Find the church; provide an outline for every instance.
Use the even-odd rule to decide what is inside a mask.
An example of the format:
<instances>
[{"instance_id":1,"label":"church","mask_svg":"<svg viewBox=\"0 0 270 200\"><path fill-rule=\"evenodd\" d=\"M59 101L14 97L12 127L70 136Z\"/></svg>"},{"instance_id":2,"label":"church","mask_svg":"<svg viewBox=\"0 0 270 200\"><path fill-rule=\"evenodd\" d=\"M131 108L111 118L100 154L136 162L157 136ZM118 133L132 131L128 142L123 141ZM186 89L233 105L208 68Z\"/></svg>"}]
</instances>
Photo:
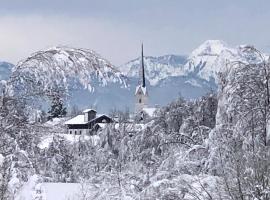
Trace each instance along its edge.
<instances>
[{"instance_id":1,"label":"church","mask_svg":"<svg viewBox=\"0 0 270 200\"><path fill-rule=\"evenodd\" d=\"M148 102L149 98L148 91L146 85L145 73L144 58L143 45L142 43L141 56L141 67L139 75L139 83L135 91L135 114L141 113L141 114L145 113L149 115L152 118L156 109L157 108L151 108L148 106ZM143 119L143 116L142 117Z\"/></svg>"}]
</instances>

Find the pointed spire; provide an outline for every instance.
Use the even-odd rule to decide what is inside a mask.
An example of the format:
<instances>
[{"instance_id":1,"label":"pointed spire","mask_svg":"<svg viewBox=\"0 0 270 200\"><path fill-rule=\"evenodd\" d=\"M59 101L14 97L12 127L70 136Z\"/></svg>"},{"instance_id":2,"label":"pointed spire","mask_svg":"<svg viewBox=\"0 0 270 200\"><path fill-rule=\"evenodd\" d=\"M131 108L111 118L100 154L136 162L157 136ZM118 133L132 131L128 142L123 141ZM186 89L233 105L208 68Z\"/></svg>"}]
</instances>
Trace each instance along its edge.
<instances>
[{"instance_id":1,"label":"pointed spire","mask_svg":"<svg viewBox=\"0 0 270 200\"><path fill-rule=\"evenodd\" d=\"M142 44L142 53L141 57L142 71L142 87L145 87L145 77L144 62L143 47L143 42Z\"/></svg>"}]
</instances>

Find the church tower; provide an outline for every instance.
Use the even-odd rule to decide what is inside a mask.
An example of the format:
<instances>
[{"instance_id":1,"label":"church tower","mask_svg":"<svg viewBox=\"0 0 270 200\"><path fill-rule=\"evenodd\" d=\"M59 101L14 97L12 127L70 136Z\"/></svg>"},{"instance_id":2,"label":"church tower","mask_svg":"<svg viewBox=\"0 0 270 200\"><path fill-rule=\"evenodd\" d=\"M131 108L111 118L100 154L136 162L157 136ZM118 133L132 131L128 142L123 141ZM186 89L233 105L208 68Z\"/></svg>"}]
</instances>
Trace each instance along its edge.
<instances>
[{"instance_id":1,"label":"church tower","mask_svg":"<svg viewBox=\"0 0 270 200\"><path fill-rule=\"evenodd\" d=\"M135 113L138 113L142 111L144 107L145 108L146 108L148 104L148 93L146 87L145 75L144 60L143 49L143 45L142 43L141 58L141 67L139 75L140 77L139 85L136 87L135 96Z\"/></svg>"}]
</instances>

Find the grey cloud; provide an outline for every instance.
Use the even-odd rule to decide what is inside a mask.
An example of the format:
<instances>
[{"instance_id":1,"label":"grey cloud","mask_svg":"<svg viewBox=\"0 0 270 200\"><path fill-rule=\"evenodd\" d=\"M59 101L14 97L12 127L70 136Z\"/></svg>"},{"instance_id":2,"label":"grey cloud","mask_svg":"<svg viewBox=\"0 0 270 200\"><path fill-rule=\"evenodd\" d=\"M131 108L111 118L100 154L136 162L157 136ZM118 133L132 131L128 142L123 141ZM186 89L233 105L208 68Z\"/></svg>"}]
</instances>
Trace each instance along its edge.
<instances>
[{"instance_id":1,"label":"grey cloud","mask_svg":"<svg viewBox=\"0 0 270 200\"><path fill-rule=\"evenodd\" d=\"M0 59L5 59L15 62L25 57L34 51L56 45L68 45L93 49L116 64L121 64L139 55L140 42L144 41L146 54L151 55L157 55L170 53L187 54L205 40L210 39L221 39L231 44L251 43L260 46L270 43L269 35L270 31L266 20L270 18L268 10L270 2L265 0L261 0L260 3L250 0L241 0L237 1L231 0L224 1L208 0L200 1L192 0L95 0L10 0L0 0Z\"/></svg>"}]
</instances>

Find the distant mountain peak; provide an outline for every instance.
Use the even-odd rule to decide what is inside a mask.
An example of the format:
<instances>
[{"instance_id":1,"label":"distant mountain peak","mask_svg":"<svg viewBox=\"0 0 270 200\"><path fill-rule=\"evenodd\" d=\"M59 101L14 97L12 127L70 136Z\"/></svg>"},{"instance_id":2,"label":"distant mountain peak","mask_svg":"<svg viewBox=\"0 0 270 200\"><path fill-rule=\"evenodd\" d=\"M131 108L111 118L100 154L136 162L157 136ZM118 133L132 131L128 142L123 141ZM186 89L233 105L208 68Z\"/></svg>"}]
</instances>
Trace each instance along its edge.
<instances>
[{"instance_id":1,"label":"distant mountain peak","mask_svg":"<svg viewBox=\"0 0 270 200\"><path fill-rule=\"evenodd\" d=\"M207 55L210 56L216 56L220 55L223 50L229 48L227 44L223 41L219 40L207 40L199 46L199 47L192 51L192 54L191 52L190 57L203 56Z\"/></svg>"}]
</instances>

